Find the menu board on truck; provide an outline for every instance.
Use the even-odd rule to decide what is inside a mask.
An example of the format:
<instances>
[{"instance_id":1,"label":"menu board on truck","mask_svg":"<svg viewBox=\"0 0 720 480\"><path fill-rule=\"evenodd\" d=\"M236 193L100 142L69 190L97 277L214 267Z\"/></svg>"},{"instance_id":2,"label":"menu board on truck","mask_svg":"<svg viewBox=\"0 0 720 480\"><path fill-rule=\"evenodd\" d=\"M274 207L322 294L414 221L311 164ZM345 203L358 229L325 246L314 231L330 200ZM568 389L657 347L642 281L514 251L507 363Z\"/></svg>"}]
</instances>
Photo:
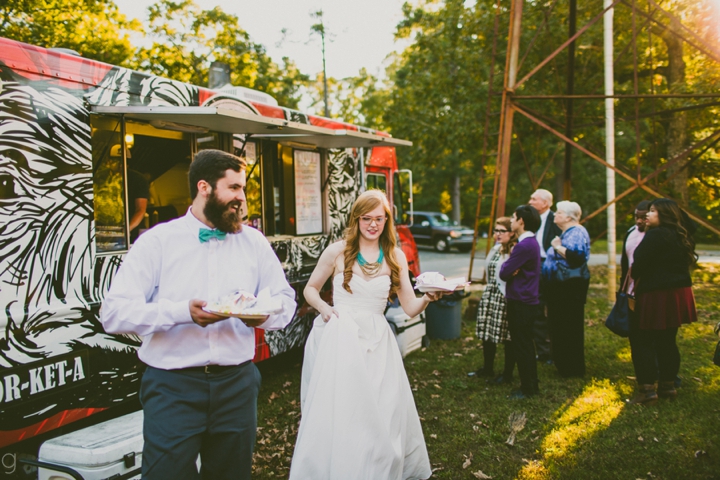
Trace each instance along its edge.
<instances>
[{"instance_id":1,"label":"menu board on truck","mask_svg":"<svg viewBox=\"0 0 720 480\"><path fill-rule=\"evenodd\" d=\"M296 235L322 233L322 203L321 180L321 158L318 152L295 150L294 155L295 191L296 215Z\"/></svg>"}]
</instances>

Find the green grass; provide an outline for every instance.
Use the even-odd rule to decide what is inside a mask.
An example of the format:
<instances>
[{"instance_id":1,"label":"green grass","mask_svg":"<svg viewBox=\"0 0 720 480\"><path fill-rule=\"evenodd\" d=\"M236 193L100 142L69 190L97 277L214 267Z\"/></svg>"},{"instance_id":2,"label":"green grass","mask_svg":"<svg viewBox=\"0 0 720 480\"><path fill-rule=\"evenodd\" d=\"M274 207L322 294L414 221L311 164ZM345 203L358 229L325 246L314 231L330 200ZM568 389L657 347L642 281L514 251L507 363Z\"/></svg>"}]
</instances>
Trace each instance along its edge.
<instances>
[{"instance_id":1,"label":"green grass","mask_svg":"<svg viewBox=\"0 0 720 480\"><path fill-rule=\"evenodd\" d=\"M700 322L681 328L678 340L682 358L681 373L683 384L676 401L661 401L655 406L625 406L624 399L632 396L634 383L628 341L611 333L602 323L610 308L607 300L605 267L592 267L592 285L586 309L586 354L587 374L584 379L561 380L552 366L539 365L541 394L533 400L508 401L509 386L487 386L483 380L466 377L466 373L479 367L482 362L482 351L474 333L474 321L464 321L460 339L447 341L433 340L429 348L411 354L404 360L422 422L430 457L437 479L474 479L479 471L495 479L718 479L720 470L720 369L712 364L712 356L717 339L711 331L720 318L720 266L705 265L695 272L695 291ZM295 352L261 364L264 379L258 405L260 426L256 448L254 479L287 478L299 418L300 352ZM528 421L512 447L504 444L509 434L508 417L514 412L525 412ZM500 346L496 363L502 363L502 350Z\"/></svg>"}]
</instances>

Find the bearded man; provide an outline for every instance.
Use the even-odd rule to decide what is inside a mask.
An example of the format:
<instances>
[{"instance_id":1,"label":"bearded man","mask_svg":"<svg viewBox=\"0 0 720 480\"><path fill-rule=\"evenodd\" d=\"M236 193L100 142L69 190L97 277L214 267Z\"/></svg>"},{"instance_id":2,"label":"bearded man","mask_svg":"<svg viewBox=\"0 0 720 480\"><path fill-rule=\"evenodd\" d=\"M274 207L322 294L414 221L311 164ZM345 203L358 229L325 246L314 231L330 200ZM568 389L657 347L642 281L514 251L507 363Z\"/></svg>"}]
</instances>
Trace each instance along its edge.
<instances>
[{"instance_id":1,"label":"bearded man","mask_svg":"<svg viewBox=\"0 0 720 480\"><path fill-rule=\"evenodd\" d=\"M193 202L185 216L156 226L139 237L128 254L114 279L101 311L101 322L108 333L132 333L144 337L138 355L148 366L142 380L140 398L144 410L142 479L210 478L215 479L250 478L257 420L256 405L261 376L252 361L255 350L255 328L281 329L291 321L296 307L294 291L288 283L280 263L266 239L259 231L241 224L246 177L244 160L220 150L203 150L196 155L189 169L189 183ZM254 321L225 317L203 311L207 302L241 289L256 294L268 286L272 296L282 298L284 312ZM200 477L195 464L199 453L201 458Z\"/></svg>"}]
</instances>

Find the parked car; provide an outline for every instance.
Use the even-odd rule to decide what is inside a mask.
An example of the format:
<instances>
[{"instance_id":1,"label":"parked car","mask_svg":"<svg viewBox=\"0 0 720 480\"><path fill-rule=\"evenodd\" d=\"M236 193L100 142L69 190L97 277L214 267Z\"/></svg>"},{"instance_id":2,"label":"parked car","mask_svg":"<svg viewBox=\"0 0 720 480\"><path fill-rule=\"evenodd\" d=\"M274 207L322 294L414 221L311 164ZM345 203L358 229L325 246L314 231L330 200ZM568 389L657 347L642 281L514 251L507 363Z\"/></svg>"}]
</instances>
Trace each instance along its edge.
<instances>
[{"instance_id":1,"label":"parked car","mask_svg":"<svg viewBox=\"0 0 720 480\"><path fill-rule=\"evenodd\" d=\"M473 236L474 232L471 228L458 224L450 219L446 214L439 212L415 211L412 225L410 229L417 244L430 245L440 252L445 252L449 251L451 247L455 247L462 252L468 252L472 249Z\"/></svg>"}]
</instances>

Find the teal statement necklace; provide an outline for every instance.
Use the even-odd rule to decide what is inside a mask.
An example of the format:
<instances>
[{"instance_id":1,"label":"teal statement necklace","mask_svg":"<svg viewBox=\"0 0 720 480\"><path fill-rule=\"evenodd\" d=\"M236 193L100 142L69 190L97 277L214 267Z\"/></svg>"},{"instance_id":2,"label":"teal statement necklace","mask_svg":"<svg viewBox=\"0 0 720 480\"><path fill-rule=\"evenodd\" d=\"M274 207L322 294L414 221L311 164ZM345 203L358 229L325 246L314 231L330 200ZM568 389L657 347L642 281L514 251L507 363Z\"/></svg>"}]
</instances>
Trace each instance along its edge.
<instances>
[{"instance_id":1,"label":"teal statement necklace","mask_svg":"<svg viewBox=\"0 0 720 480\"><path fill-rule=\"evenodd\" d=\"M360 252L358 252L356 259L363 273L369 277L375 277L379 272L384 258L384 254L382 249L380 249L378 258L376 262L369 262L364 258Z\"/></svg>"}]
</instances>

